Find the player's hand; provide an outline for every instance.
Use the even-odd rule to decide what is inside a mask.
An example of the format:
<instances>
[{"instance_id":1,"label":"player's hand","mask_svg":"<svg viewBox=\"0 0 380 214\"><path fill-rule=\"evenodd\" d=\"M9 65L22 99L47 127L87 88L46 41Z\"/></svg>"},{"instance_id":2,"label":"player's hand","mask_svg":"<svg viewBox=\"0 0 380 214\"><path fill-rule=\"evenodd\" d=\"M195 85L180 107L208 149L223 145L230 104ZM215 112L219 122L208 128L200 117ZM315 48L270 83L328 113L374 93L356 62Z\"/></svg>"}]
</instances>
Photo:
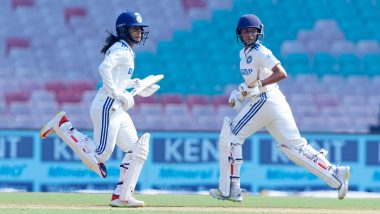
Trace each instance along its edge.
<instances>
[{"instance_id":1,"label":"player's hand","mask_svg":"<svg viewBox=\"0 0 380 214\"><path fill-rule=\"evenodd\" d=\"M244 98L239 91L235 90L234 89L231 93L230 97L229 98L229 105L233 108L237 110L239 110L241 107L242 103L244 100Z\"/></svg>"},{"instance_id":2,"label":"player's hand","mask_svg":"<svg viewBox=\"0 0 380 214\"><path fill-rule=\"evenodd\" d=\"M134 105L134 99L131 93L127 91L123 91L125 92L118 93L115 97L115 99L119 101L122 105L124 111L126 111L133 107Z\"/></svg>"},{"instance_id":3,"label":"player's hand","mask_svg":"<svg viewBox=\"0 0 380 214\"><path fill-rule=\"evenodd\" d=\"M246 83L241 83L239 86L239 91L243 97L247 97L252 98L257 96L261 93L260 86L262 84L256 83L253 87L249 87Z\"/></svg>"},{"instance_id":4,"label":"player's hand","mask_svg":"<svg viewBox=\"0 0 380 214\"><path fill-rule=\"evenodd\" d=\"M126 80L125 90L126 89L135 88L139 87L139 82L140 84L141 79L137 78L133 78L135 79L130 79Z\"/></svg>"},{"instance_id":5,"label":"player's hand","mask_svg":"<svg viewBox=\"0 0 380 214\"><path fill-rule=\"evenodd\" d=\"M152 95L158 90L160 89L160 86L156 84L152 85L146 88L138 94L143 97L148 97Z\"/></svg>"}]
</instances>

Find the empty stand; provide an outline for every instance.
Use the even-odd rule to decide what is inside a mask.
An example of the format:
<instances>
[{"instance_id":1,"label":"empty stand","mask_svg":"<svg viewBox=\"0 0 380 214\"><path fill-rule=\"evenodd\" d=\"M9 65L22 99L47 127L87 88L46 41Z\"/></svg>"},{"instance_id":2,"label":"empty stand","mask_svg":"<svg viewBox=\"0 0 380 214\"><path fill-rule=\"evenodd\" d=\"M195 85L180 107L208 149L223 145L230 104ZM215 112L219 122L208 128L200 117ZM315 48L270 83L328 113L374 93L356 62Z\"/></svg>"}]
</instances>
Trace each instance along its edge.
<instances>
[{"instance_id":1,"label":"empty stand","mask_svg":"<svg viewBox=\"0 0 380 214\"><path fill-rule=\"evenodd\" d=\"M161 88L156 95L146 98L135 96L135 107L129 111L138 129L145 130L195 130L212 131L219 130L224 116L234 117L238 112L228 106L228 94L243 81L239 71L239 51L242 47L236 42L235 28L238 18L244 13L256 13L265 24L265 36L264 43L284 65L289 77L280 83L280 87L287 97L301 131L312 131L355 132L364 133L369 131L369 126L378 124L380 99L378 92L380 85L380 13L379 0L347 1L317 1L313 0L297 1L279 0L275 1L233 0L143 0L126 2L119 0L52 1L48 0L5 0L0 3L1 20L0 44L0 128L38 128L58 111L67 110L78 128L92 129L89 113L89 108L99 86L98 66L103 58L99 51L107 35L106 30L114 31L114 21L119 13L128 9L140 11L149 28L149 38L144 46L136 47L136 61L134 77L144 78L148 75L163 73L166 77L160 84ZM32 117L34 122L27 121Z\"/></svg>"}]
</instances>

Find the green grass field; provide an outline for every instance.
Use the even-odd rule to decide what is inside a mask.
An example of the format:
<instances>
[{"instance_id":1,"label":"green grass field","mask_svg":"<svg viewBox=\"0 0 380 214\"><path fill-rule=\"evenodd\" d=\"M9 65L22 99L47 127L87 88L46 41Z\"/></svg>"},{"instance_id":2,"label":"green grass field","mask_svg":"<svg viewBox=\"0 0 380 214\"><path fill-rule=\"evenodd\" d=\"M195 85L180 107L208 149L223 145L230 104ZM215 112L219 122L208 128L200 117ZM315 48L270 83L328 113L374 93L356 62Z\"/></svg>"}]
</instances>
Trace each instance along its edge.
<instances>
[{"instance_id":1,"label":"green grass field","mask_svg":"<svg viewBox=\"0 0 380 214\"><path fill-rule=\"evenodd\" d=\"M355 199L349 198L341 201L337 199L329 198L293 197L245 196L243 203L235 203L227 201L219 201L207 195L142 195L136 194L136 198L145 201L147 207L141 208L112 208L108 206L110 198L110 194L59 193L0 193L0 213L5 214L10 213L14 214L33 213L48 214L67 213L73 214L86 213L190 213L288 213L316 213L320 214L331 213L343 213L341 214L353 213L357 214L364 213L380 213L380 199Z\"/></svg>"}]
</instances>

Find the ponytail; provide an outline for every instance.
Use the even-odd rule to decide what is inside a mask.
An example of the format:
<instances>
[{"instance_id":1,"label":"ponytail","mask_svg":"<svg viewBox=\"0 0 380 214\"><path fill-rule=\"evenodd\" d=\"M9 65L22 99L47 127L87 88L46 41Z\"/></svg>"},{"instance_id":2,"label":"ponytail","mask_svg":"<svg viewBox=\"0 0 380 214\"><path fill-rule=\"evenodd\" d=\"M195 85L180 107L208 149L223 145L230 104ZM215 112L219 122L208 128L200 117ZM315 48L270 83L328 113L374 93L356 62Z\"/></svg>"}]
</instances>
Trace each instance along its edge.
<instances>
[{"instance_id":1,"label":"ponytail","mask_svg":"<svg viewBox=\"0 0 380 214\"><path fill-rule=\"evenodd\" d=\"M105 54L110 47L115 43L120 40L119 36L117 36L111 33L107 30L107 33L110 35L106 38L105 43L106 43L103 47L100 52L104 54Z\"/></svg>"}]
</instances>

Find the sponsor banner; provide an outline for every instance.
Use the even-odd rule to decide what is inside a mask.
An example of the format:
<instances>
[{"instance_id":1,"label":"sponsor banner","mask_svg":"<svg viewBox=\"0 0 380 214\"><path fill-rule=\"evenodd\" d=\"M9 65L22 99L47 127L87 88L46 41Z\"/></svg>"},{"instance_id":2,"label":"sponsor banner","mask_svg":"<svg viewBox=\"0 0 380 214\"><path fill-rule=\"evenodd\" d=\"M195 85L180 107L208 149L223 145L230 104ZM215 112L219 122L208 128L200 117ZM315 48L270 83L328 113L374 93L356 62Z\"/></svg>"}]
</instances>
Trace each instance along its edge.
<instances>
[{"instance_id":1,"label":"sponsor banner","mask_svg":"<svg viewBox=\"0 0 380 214\"><path fill-rule=\"evenodd\" d=\"M108 177L103 179L85 167L78 158L65 143L55 136L42 140L38 136L38 132L30 131L0 131L0 188L14 188L26 191L42 191L51 192L74 191L86 189L105 190L112 190L116 185L119 175L119 165L124 156L123 152L117 149L106 163L108 171ZM154 189L188 191L202 191L217 187L219 173L219 160L218 141L219 133L157 132L151 133L150 152L143 168L137 189ZM241 186L250 191L257 192L265 189L298 191L305 190L330 189L320 179L289 161L285 155L283 155L270 135L259 133L247 139L243 146L243 164L241 168ZM327 157L332 163L351 166L350 190L380 192L380 135L344 135L322 134L312 134L304 136L317 151L323 148L328 151Z\"/></svg>"}]
</instances>

